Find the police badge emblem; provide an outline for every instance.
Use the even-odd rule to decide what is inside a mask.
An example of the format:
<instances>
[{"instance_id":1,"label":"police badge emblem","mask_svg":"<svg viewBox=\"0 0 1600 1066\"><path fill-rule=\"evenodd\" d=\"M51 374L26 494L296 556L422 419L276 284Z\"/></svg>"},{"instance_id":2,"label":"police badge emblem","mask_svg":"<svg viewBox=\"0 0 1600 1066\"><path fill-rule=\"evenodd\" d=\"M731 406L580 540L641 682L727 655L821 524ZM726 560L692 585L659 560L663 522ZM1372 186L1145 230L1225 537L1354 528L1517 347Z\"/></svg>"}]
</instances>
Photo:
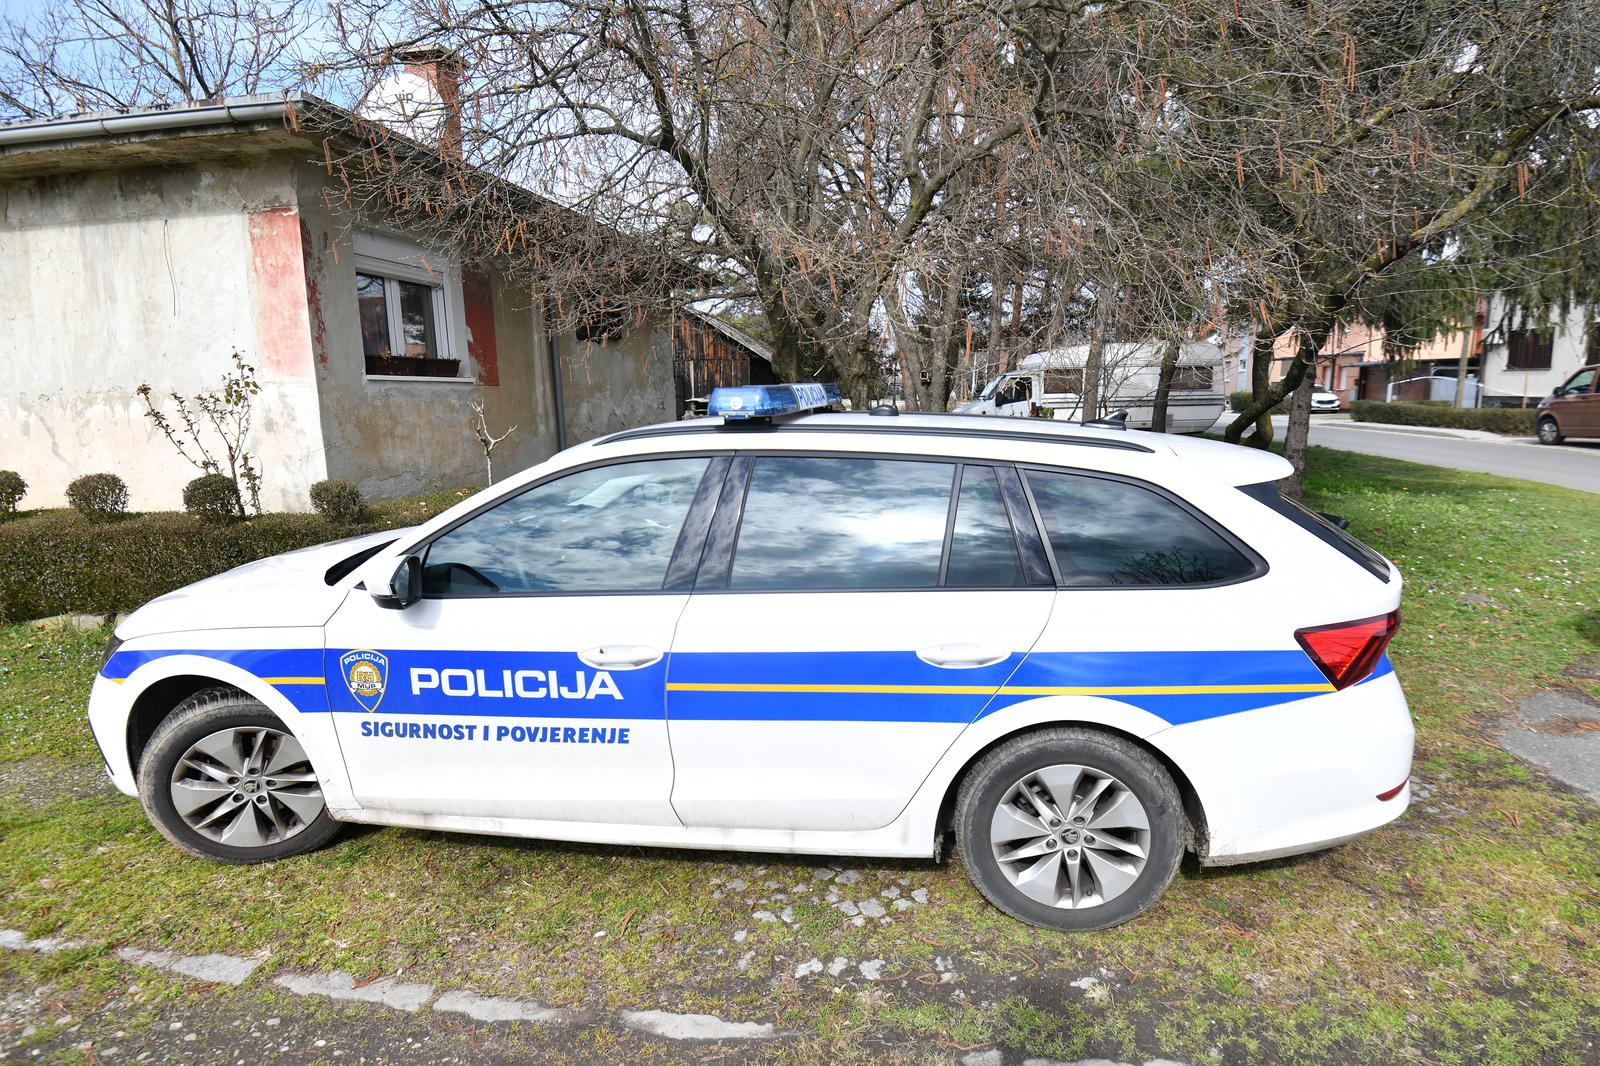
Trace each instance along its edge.
<instances>
[{"instance_id":1,"label":"police badge emblem","mask_svg":"<svg viewBox=\"0 0 1600 1066\"><path fill-rule=\"evenodd\" d=\"M386 688L388 665L386 656L375 651L363 649L349 651L339 658L340 667L350 693L359 705L369 712L374 712L382 699Z\"/></svg>"}]
</instances>

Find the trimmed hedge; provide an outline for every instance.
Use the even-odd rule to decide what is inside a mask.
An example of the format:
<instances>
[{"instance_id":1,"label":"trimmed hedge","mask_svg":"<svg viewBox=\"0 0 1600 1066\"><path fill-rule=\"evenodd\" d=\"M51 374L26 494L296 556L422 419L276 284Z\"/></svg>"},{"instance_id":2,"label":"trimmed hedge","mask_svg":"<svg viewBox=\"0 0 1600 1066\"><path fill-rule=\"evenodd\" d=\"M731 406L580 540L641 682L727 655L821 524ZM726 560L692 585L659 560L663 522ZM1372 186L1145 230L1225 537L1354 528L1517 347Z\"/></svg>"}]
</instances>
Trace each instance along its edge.
<instances>
[{"instance_id":1,"label":"trimmed hedge","mask_svg":"<svg viewBox=\"0 0 1600 1066\"><path fill-rule=\"evenodd\" d=\"M186 512L213 523L226 523L244 518L244 511L238 488L229 476L214 472L194 479L185 486L182 496Z\"/></svg>"},{"instance_id":2,"label":"trimmed hedge","mask_svg":"<svg viewBox=\"0 0 1600 1066\"><path fill-rule=\"evenodd\" d=\"M1234 414L1242 413L1250 404L1253 394L1249 390L1230 392L1229 409ZM1272 413L1283 413L1287 411L1290 397L1286 396L1278 406L1273 409Z\"/></svg>"},{"instance_id":3,"label":"trimmed hedge","mask_svg":"<svg viewBox=\"0 0 1600 1066\"><path fill-rule=\"evenodd\" d=\"M0 515L16 514L21 499L26 495L28 488L26 481L17 472L9 470L0 470Z\"/></svg>"},{"instance_id":4,"label":"trimmed hedge","mask_svg":"<svg viewBox=\"0 0 1600 1066\"><path fill-rule=\"evenodd\" d=\"M365 516L366 505L357 485L346 480L328 479L313 484L309 490L309 499L314 511L331 521L350 523L360 522Z\"/></svg>"},{"instance_id":5,"label":"trimmed hedge","mask_svg":"<svg viewBox=\"0 0 1600 1066\"><path fill-rule=\"evenodd\" d=\"M109 473L95 473L81 476L69 483L65 494L70 506L87 518L94 521L108 521L124 517L128 512L129 495L125 482L119 476Z\"/></svg>"},{"instance_id":6,"label":"trimmed hedge","mask_svg":"<svg viewBox=\"0 0 1600 1066\"><path fill-rule=\"evenodd\" d=\"M223 525L207 522L190 513L160 512L135 515L113 522L94 522L69 509L39 511L0 524L0 624L70 613L109 614L132 610L159 595L256 559L353 535L421 523L471 493L470 489L375 504L361 525L336 524L314 514L269 514Z\"/></svg>"},{"instance_id":7,"label":"trimmed hedge","mask_svg":"<svg viewBox=\"0 0 1600 1066\"><path fill-rule=\"evenodd\" d=\"M1535 411L1531 409L1509 408L1459 408L1416 403L1389 403L1359 400L1350 404L1350 416L1355 421L1404 425L1483 430L1504 435L1533 436L1535 431Z\"/></svg>"}]
</instances>

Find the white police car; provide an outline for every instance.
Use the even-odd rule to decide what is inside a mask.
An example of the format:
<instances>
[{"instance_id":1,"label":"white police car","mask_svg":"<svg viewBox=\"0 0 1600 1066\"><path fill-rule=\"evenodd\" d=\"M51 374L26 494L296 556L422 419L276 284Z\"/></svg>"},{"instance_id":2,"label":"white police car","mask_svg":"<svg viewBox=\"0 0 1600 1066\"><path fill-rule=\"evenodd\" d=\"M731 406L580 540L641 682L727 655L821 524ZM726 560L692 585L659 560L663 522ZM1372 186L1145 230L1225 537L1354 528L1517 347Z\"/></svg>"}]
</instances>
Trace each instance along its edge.
<instances>
[{"instance_id":1,"label":"white police car","mask_svg":"<svg viewBox=\"0 0 1600 1066\"><path fill-rule=\"evenodd\" d=\"M816 386L718 390L710 418L623 432L570 449L414 528L306 550L248 565L154 600L122 623L93 689L89 715L112 778L180 848L224 862L259 862L316 848L344 821L623 844L871 856L936 857L952 832L976 886L1001 909L1037 925L1084 930L1127 920L1160 896L1186 849L1214 865L1325 848L1389 822L1406 808L1414 727L1384 649L1397 624L1401 579L1389 562L1324 520L1282 500L1273 484L1289 467L1272 454L1200 440L1052 423L935 415L784 413L833 399Z\"/></svg>"}]
</instances>

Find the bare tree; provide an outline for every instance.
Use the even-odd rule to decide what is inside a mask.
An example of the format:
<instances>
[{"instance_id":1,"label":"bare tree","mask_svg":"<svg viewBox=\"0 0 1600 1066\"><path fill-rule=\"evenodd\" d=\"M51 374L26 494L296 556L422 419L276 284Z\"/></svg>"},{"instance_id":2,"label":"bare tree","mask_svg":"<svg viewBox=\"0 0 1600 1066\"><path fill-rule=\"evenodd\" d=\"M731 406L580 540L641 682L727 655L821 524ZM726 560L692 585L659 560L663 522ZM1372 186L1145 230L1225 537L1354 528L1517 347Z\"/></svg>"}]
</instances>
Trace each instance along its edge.
<instances>
[{"instance_id":1,"label":"bare tree","mask_svg":"<svg viewBox=\"0 0 1600 1066\"><path fill-rule=\"evenodd\" d=\"M515 432L518 427L513 425L497 436L488 429L484 402L474 400L469 402L468 406L473 413L472 431L485 457L486 469L486 485L493 485L492 452L496 446Z\"/></svg>"},{"instance_id":2,"label":"bare tree","mask_svg":"<svg viewBox=\"0 0 1600 1066\"><path fill-rule=\"evenodd\" d=\"M42 5L23 18L0 21L0 118L38 118L80 111L116 109L285 90L303 83L299 49L319 17L316 7L291 0L65 0L60 4Z\"/></svg>"},{"instance_id":3,"label":"bare tree","mask_svg":"<svg viewBox=\"0 0 1600 1066\"><path fill-rule=\"evenodd\" d=\"M463 199L473 193L390 167L383 152L367 166L353 155L340 160L360 201L423 201L454 217L452 239L472 236L513 255L573 319L594 313L607 290L639 309L666 302L667 263L693 263L715 278L721 294L754 298L764 314L782 375L796 377L824 368L858 401L874 391L894 313L902 323L896 342L905 353L916 319L924 324L916 360L927 345L946 355L966 346L965 325L940 312L965 286L949 265L969 261L995 211L994 183L1006 173L1037 213L1052 207L1055 157L1042 142L1065 105L1062 43L1092 4L1003 2L991 8L900 0L822 6L785 0L703 0L677 5L573 0L516 8L495 4L344 0L335 10L357 64L350 74L368 85L394 49L430 43L462 56L463 162L545 191L581 217L642 239L625 259L602 247L585 248L581 277L562 273L536 229L505 218L497 235ZM1019 227L1022 241L1032 241L1038 227ZM942 407L943 394L918 401Z\"/></svg>"}]
</instances>

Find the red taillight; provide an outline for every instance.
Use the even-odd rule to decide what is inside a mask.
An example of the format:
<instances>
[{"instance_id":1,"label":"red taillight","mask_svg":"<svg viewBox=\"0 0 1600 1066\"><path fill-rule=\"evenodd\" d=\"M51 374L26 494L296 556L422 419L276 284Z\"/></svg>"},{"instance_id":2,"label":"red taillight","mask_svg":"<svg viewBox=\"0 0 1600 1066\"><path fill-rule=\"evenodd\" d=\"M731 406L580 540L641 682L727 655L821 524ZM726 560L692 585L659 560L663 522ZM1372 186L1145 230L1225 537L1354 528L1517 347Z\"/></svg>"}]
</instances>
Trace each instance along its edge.
<instances>
[{"instance_id":1,"label":"red taillight","mask_svg":"<svg viewBox=\"0 0 1600 1066\"><path fill-rule=\"evenodd\" d=\"M1389 801L1398 796L1405 787L1409 781L1409 774L1406 779L1393 788L1381 793L1377 794L1376 798L1380 801Z\"/></svg>"},{"instance_id":2,"label":"red taillight","mask_svg":"<svg viewBox=\"0 0 1600 1066\"><path fill-rule=\"evenodd\" d=\"M1354 621L1300 629L1295 634L1297 641L1337 690L1341 690L1366 678L1377 665L1400 623L1399 610L1387 614Z\"/></svg>"}]
</instances>

